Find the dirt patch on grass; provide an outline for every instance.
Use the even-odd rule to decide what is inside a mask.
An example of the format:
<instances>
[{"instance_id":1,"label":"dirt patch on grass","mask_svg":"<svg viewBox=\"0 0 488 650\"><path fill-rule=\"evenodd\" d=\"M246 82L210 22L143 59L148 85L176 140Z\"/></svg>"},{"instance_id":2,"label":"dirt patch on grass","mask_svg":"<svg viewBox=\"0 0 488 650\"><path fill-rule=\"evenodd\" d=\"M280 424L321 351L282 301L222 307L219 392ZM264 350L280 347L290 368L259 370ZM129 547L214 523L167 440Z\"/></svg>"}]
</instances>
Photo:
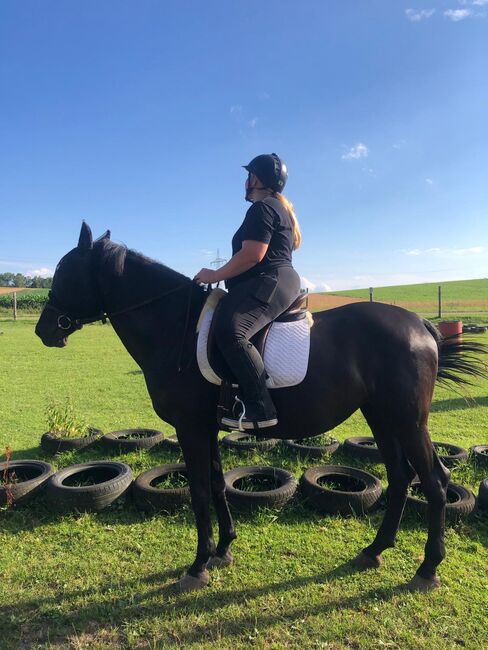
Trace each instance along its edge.
<instances>
[{"instance_id":1,"label":"dirt patch on grass","mask_svg":"<svg viewBox=\"0 0 488 650\"><path fill-rule=\"evenodd\" d=\"M27 288L23 288L13 287L15 288L9 287L0 287L0 295L12 293L16 292L25 291L26 289Z\"/></svg>"},{"instance_id":2,"label":"dirt patch on grass","mask_svg":"<svg viewBox=\"0 0 488 650\"><path fill-rule=\"evenodd\" d=\"M364 299L345 296L339 296L323 294L315 294L311 293L308 297L309 310L313 312L339 307L351 303L360 302L364 302Z\"/></svg>"}]
</instances>

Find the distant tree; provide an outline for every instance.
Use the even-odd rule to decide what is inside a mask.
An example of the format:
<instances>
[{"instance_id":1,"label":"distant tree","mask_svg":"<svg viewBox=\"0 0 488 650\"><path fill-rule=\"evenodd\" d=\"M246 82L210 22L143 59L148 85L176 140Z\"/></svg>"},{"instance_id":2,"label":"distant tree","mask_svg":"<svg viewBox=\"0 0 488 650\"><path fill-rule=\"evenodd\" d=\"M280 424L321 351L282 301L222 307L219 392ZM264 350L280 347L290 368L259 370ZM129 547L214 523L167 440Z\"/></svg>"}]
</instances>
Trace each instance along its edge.
<instances>
[{"instance_id":1,"label":"distant tree","mask_svg":"<svg viewBox=\"0 0 488 650\"><path fill-rule=\"evenodd\" d=\"M0 274L0 286L6 287L10 287L14 286L14 282L15 278L14 274L9 272L4 273Z\"/></svg>"},{"instance_id":2,"label":"distant tree","mask_svg":"<svg viewBox=\"0 0 488 650\"><path fill-rule=\"evenodd\" d=\"M33 277L27 277L27 286L30 288L51 288L52 282L52 278L48 277L49 278L44 278L40 276L35 276Z\"/></svg>"},{"instance_id":3,"label":"distant tree","mask_svg":"<svg viewBox=\"0 0 488 650\"><path fill-rule=\"evenodd\" d=\"M31 277L18 273L14 274L14 273L7 272L0 274L0 286L5 287L32 288L51 288L52 284L52 277L45 278L38 276Z\"/></svg>"},{"instance_id":4,"label":"distant tree","mask_svg":"<svg viewBox=\"0 0 488 650\"><path fill-rule=\"evenodd\" d=\"M20 273L16 273L14 279L14 286L17 287L22 288L26 287L26 278L24 275Z\"/></svg>"}]
</instances>

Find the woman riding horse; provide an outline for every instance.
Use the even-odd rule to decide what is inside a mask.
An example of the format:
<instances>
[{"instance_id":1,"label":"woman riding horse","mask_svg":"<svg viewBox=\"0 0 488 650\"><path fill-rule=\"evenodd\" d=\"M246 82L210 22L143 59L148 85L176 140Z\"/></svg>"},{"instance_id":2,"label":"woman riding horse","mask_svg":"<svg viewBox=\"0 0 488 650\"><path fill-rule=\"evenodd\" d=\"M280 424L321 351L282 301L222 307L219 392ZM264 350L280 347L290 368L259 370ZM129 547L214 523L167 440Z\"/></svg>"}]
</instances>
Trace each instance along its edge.
<instances>
[{"instance_id":1,"label":"woman riding horse","mask_svg":"<svg viewBox=\"0 0 488 650\"><path fill-rule=\"evenodd\" d=\"M199 283L212 283L225 281L229 293L222 299L215 326L215 339L225 360L238 380L242 405L241 418L222 417L220 424L231 429L257 429L274 426L278 423L275 407L266 386L266 374L262 358L250 340L256 333L282 313L293 303L300 291L300 278L292 266L292 252L299 247L301 240L300 229L292 205L282 194L288 176L286 164L275 153L256 156L245 168L248 172L245 199L252 203L243 222L232 239L232 259L218 270L202 268L193 279Z\"/></svg>"},{"instance_id":2,"label":"woman riding horse","mask_svg":"<svg viewBox=\"0 0 488 650\"><path fill-rule=\"evenodd\" d=\"M423 559L407 588L426 591L438 586L437 567L445 556L444 537L445 506L449 472L440 461L429 437L428 420L435 380L469 383L467 376L488 378L486 367L476 355L487 350L482 344L466 341L444 341L433 325L410 312L388 304L360 302L314 314L307 374L299 385L274 391L273 397L280 420L271 430L274 438L310 437L334 428L360 408L372 432L386 466L389 486L386 512L374 540L356 557L355 564L361 569L379 567L384 549L394 546L411 480L416 473L428 502L428 535ZM86 324L109 317L115 331L142 371L156 414L176 429L186 465L198 533L196 557L185 576L176 584L179 591L197 590L209 583L208 568L232 564L230 545L237 536L225 495L225 485L218 443L219 426L215 417L220 391L203 377L196 361L196 326L207 296L202 287L170 268L111 241L109 231L94 242L90 228L84 222L77 246L63 257L56 269L49 298L35 330L46 346L65 347L68 337ZM209 503L213 502L219 526L219 543L214 542Z\"/></svg>"}]
</instances>

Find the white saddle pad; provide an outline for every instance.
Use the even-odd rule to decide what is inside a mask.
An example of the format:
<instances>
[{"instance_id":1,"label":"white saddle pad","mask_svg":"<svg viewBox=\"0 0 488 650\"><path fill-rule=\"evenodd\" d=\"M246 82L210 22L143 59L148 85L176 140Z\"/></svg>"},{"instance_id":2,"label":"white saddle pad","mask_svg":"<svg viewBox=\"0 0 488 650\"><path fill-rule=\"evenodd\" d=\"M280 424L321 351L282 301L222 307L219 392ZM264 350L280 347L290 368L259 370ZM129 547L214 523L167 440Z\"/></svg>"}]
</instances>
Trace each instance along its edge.
<instances>
[{"instance_id":1,"label":"white saddle pad","mask_svg":"<svg viewBox=\"0 0 488 650\"><path fill-rule=\"evenodd\" d=\"M267 384L268 388L275 388L293 386L299 384L304 378L307 372L310 346L310 328L313 322L312 315L307 311L307 318L292 322L273 322L266 339L263 357L265 368L268 375ZM227 293L221 289L215 289L211 293L204 306L197 325L198 338L197 343L197 361L202 375L210 382L217 385L221 385L221 379L214 371L210 365L208 357L208 337L212 320L218 303Z\"/></svg>"}]
</instances>

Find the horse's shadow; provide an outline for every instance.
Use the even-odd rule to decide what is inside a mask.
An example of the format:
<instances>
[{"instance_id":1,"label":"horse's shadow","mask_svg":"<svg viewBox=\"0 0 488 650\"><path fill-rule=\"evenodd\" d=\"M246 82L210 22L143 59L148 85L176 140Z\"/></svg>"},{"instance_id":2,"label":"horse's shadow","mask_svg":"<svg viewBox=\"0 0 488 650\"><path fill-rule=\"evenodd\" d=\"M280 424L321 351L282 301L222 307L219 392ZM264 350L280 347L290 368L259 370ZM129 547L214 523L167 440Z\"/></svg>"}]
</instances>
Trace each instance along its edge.
<instances>
[{"instance_id":1,"label":"horse's shadow","mask_svg":"<svg viewBox=\"0 0 488 650\"><path fill-rule=\"evenodd\" d=\"M288 593L295 590L336 581L359 572L351 560L328 571L314 575L298 577L257 587L219 591L209 588L197 593L178 594L173 586L175 578L183 573L184 567L150 575L136 581L117 582L117 589L135 589L142 583L153 585L167 581L166 585L152 586L141 594L135 594L129 601L126 595L110 602L110 625L128 624L132 620L173 616L176 608L180 619L187 614L193 616L211 613L216 614L215 621L198 623L185 632L178 632L179 643L184 647L205 638L232 638L241 636L249 624L261 632L268 627L285 620L294 621L310 615L310 605L306 602L297 608L271 613L264 611L260 616L248 611L249 601L270 594ZM60 621L62 627L55 640L65 640L73 635L73 630L78 634L94 632L93 621L100 620L100 597L112 590L112 584L100 589L71 591L68 596L70 608ZM55 614L59 621L59 593L50 596L0 607L0 618L8 619L13 616L18 620L31 619L36 626L43 623L43 619L50 620ZM393 587L373 589L361 594L327 601L320 605L314 605L313 615L326 614L337 609L356 609L360 604L373 599L386 601L403 591L403 585L394 585ZM223 621L217 612L231 604L242 607L240 616L227 618ZM80 607L77 601L81 596L86 604ZM51 629L50 642L54 641L55 631ZM105 628L102 623L97 633ZM42 616L36 615L42 608Z\"/></svg>"}]
</instances>

